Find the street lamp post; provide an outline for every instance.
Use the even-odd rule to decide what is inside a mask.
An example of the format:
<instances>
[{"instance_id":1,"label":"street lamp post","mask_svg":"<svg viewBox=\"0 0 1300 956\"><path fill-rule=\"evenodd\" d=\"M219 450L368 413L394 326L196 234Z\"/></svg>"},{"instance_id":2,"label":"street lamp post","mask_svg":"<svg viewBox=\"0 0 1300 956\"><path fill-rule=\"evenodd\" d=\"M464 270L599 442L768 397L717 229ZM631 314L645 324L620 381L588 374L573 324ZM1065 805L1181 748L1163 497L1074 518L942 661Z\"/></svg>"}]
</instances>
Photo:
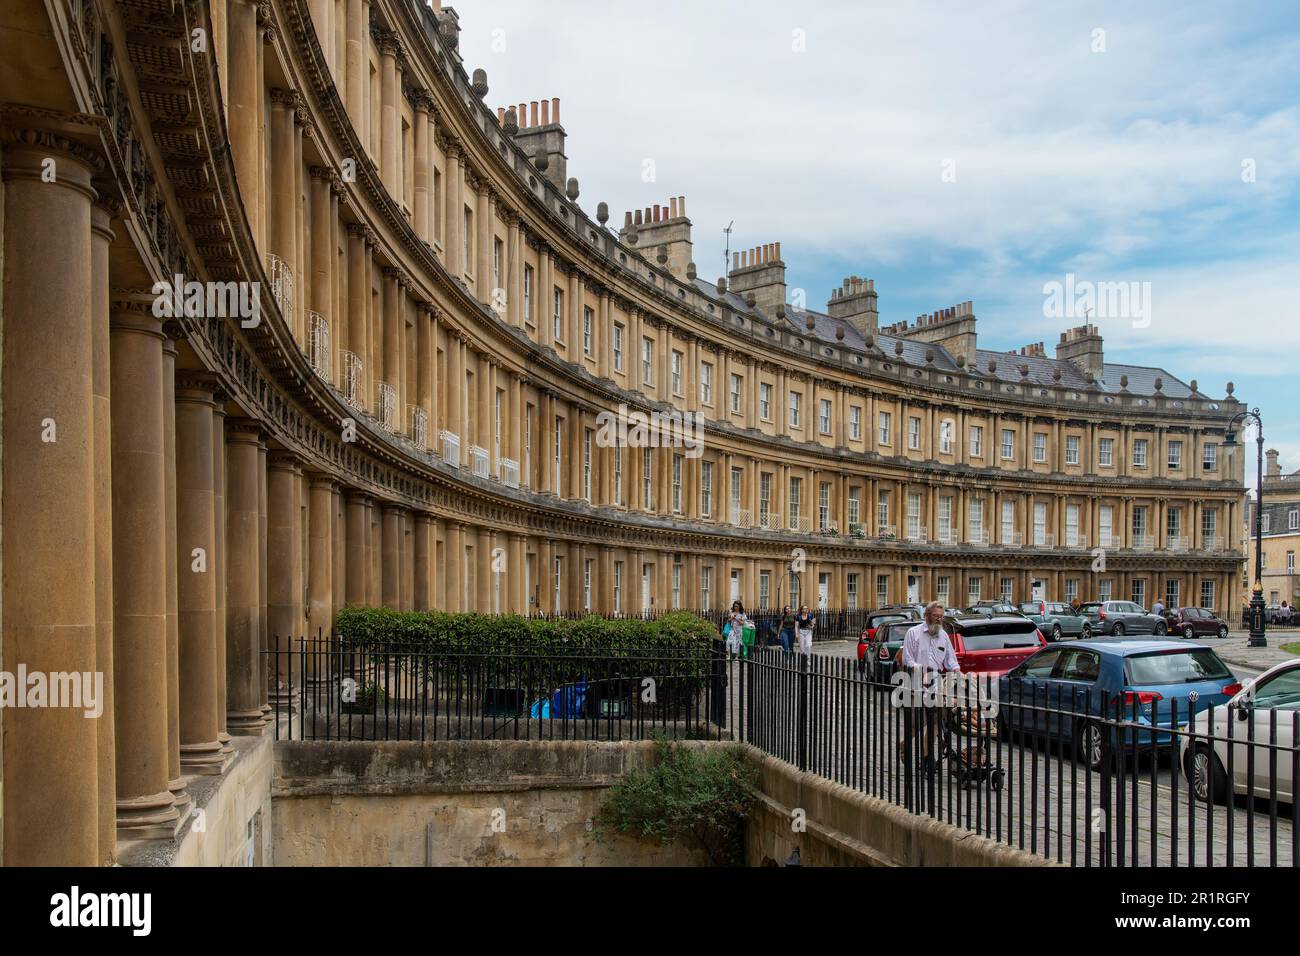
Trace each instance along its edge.
<instances>
[{"instance_id":1,"label":"street lamp post","mask_svg":"<svg viewBox=\"0 0 1300 956\"><path fill-rule=\"evenodd\" d=\"M1224 449L1235 449L1238 445L1234 428L1239 424L1244 424L1248 420L1253 420L1257 427L1258 460L1257 465L1257 493L1254 519L1255 554L1254 583L1250 605L1250 630L1249 645L1253 647L1267 647L1265 611L1262 581L1262 511L1263 505L1264 439L1259 408L1238 413L1225 428Z\"/></svg>"}]
</instances>

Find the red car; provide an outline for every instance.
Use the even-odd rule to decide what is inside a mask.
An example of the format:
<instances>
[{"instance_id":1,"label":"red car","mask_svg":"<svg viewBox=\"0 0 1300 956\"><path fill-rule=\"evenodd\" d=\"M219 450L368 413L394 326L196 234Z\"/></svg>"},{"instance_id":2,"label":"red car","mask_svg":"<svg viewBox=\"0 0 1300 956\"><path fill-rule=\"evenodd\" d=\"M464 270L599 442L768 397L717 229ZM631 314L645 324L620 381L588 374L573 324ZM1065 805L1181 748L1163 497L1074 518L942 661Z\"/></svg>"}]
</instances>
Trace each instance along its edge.
<instances>
[{"instance_id":1,"label":"red car","mask_svg":"<svg viewBox=\"0 0 1300 956\"><path fill-rule=\"evenodd\" d=\"M920 621L920 616L911 606L901 608L884 608L870 612L867 616L857 645L856 652L859 674L865 670L865 659L868 647L875 639L878 626L891 621Z\"/></svg>"},{"instance_id":2,"label":"red car","mask_svg":"<svg viewBox=\"0 0 1300 956\"><path fill-rule=\"evenodd\" d=\"M1226 621L1214 615L1212 611L1194 607L1182 607L1167 609L1162 613L1168 625L1168 634L1173 635L1181 635L1189 640L1198 637L1209 637L1228 638L1229 628Z\"/></svg>"},{"instance_id":3,"label":"red car","mask_svg":"<svg viewBox=\"0 0 1300 956\"><path fill-rule=\"evenodd\" d=\"M1000 675L1019 665L1022 661L1048 643L1033 621L1021 616L1005 616L963 615L946 617L944 627L951 638L960 669L964 673L984 673Z\"/></svg>"}]
</instances>

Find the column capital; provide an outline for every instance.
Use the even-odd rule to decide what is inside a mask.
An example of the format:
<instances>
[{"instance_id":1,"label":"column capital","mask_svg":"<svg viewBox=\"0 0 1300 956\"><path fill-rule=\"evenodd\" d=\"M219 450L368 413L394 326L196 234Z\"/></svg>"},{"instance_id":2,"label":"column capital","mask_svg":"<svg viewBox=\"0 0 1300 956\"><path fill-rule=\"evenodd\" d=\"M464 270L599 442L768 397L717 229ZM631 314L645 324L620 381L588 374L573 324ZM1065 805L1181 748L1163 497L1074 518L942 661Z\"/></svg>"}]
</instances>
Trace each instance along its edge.
<instances>
[{"instance_id":1,"label":"column capital","mask_svg":"<svg viewBox=\"0 0 1300 956\"><path fill-rule=\"evenodd\" d=\"M303 461L297 454L286 450L275 450L268 453L268 470L287 471L301 475L303 469Z\"/></svg>"},{"instance_id":2,"label":"column capital","mask_svg":"<svg viewBox=\"0 0 1300 956\"><path fill-rule=\"evenodd\" d=\"M200 371L178 370L175 377L175 399L177 403L205 404L214 408L217 403L217 394L221 391L217 377L211 373Z\"/></svg>"},{"instance_id":3,"label":"column capital","mask_svg":"<svg viewBox=\"0 0 1300 956\"><path fill-rule=\"evenodd\" d=\"M160 339L165 338L164 319L154 313L155 296L150 293L132 290L113 290L110 294L110 330L115 331L132 331L155 336Z\"/></svg>"},{"instance_id":4,"label":"column capital","mask_svg":"<svg viewBox=\"0 0 1300 956\"><path fill-rule=\"evenodd\" d=\"M232 443L262 445L266 432L264 424L257 419L246 417L227 417L227 441Z\"/></svg>"}]
</instances>

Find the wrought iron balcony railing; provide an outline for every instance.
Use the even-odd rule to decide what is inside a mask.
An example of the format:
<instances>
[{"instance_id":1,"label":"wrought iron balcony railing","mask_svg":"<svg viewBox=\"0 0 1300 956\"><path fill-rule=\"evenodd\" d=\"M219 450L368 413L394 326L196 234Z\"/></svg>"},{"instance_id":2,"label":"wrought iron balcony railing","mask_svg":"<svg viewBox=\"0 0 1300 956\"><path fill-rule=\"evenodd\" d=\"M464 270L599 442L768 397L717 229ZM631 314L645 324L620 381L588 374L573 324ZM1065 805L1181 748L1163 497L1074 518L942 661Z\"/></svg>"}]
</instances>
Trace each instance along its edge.
<instances>
[{"instance_id":1,"label":"wrought iron balcony railing","mask_svg":"<svg viewBox=\"0 0 1300 956\"><path fill-rule=\"evenodd\" d=\"M271 284L272 294L281 313L286 316L292 313L294 298L294 280L292 272L287 264L278 256L273 253L267 253L267 269Z\"/></svg>"},{"instance_id":2,"label":"wrought iron balcony railing","mask_svg":"<svg viewBox=\"0 0 1300 956\"><path fill-rule=\"evenodd\" d=\"M309 332L308 355L310 364L318 376L327 382L332 381L330 331L329 321L315 311L308 311Z\"/></svg>"},{"instance_id":3,"label":"wrought iron balcony railing","mask_svg":"<svg viewBox=\"0 0 1300 956\"><path fill-rule=\"evenodd\" d=\"M422 448L426 448L428 444L428 413L420 406L407 404L407 415L410 423L409 436L413 443Z\"/></svg>"},{"instance_id":4,"label":"wrought iron balcony railing","mask_svg":"<svg viewBox=\"0 0 1300 956\"><path fill-rule=\"evenodd\" d=\"M380 427L385 431L394 432L398 431L397 396L395 388L390 384L383 382L377 382L377 400L376 411Z\"/></svg>"},{"instance_id":5,"label":"wrought iron balcony railing","mask_svg":"<svg viewBox=\"0 0 1300 956\"><path fill-rule=\"evenodd\" d=\"M355 353L347 350L342 350L340 354L342 363L343 383L343 394L347 405L361 411L363 407L361 399L362 392L361 383L363 367L361 360Z\"/></svg>"},{"instance_id":6,"label":"wrought iron balcony railing","mask_svg":"<svg viewBox=\"0 0 1300 956\"><path fill-rule=\"evenodd\" d=\"M461 442L458 435L443 429L440 433L441 449L441 456L444 462L452 467L461 468Z\"/></svg>"}]
</instances>

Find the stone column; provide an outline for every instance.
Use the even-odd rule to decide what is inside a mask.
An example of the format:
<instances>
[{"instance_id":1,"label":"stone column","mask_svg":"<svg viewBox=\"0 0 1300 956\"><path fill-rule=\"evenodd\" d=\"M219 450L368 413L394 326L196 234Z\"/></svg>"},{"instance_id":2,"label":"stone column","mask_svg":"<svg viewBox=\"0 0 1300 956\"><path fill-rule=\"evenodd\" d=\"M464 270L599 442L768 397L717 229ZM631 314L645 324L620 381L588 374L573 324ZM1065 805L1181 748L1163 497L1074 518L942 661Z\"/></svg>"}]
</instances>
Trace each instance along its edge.
<instances>
[{"instance_id":1,"label":"stone column","mask_svg":"<svg viewBox=\"0 0 1300 956\"><path fill-rule=\"evenodd\" d=\"M116 856L116 810L113 675L113 563L111 473L111 382L109 332L110 246L114 237L110 227L117 203L104 200L91 208L91 301L94 479L95 555L95 602L96 608L95 649L96 672L104 674L101 714L97 720L98 863L111 866Z\"/></svg>"},{"instance_id":2,"label":"stone column","mask_svg":"<svg viewBox=\"0 0 1300 956\"><path fill-rule=\"evenodd\" d=\"M314 166L311 170L311 223L309 269L303 269L304 273L309 273L311 285L311 309L325 321L327 329L332 332L333 311L332 306L334 261L333 234L331 218L331 170ZM325 355L319 356L311 355L310 343L313 331L308 321L305 341L308 345L310 356L318 362L327 382L334 382L332 374L334 344L331 335Z\"/></svg>"},{"instance_id":3,"label":"stone column","mask_svg":"<svg viewBox=\"0 0 1300 956\"><path fill-rule=\"evenodd\" d=\"M446 576L446 596L447 610L460 611L468 609L464 585L464 548L465 526L459 522L452 520L447 525L447 553L445 566Z\"/></svg>"},{"instance_id":4,"label":"stone column","mask_svg":"<svg viewBox=\"0 0 1300 956\"><path fill-rule=\"evenodd\" d=\"M399 610L401 606L401 519L402 509L395 504L385 503L382 507L382 600L383 606L390 609Z\"/></svg>"},{"instance_id":5,"label":"stone column","mask_svg":"<svg viewBox=\"0 0 1300 956\"><path fill-rule=\"evenodd\" d=\"M259 597L259 652L262 656L259 662L259 688L260 708L265 719L271 720L271 707L269 702L267 674L269 670L267 663L271 635L269 615L268 586L269 539L268 526L268 449L264 442L258 447L258 476L259 566L258 575Z\"/></svg>"},{"instance_id":6,"label":"stone column","mask_svg":"<svg viewBox=\"0 0 1300 956\"><path fill-rule=\"evenodd\" d=\"M4 335L2 386L4 417L3 480L3 670L14 675L21 664L30 672L76 672L94 679L97 671L97 544L110 525L97 517L95 395L108 393L109 383L94 383L95 345L104 338L92 321L92 174L98 162L77 145L42 131L4 131L3 167ZM3 712L3 850L6 865L90 866L101 862L97 780L99 723L75 708L35 709L13 707ZM42 182L43 161L54 158L58 180Z\"/></svg>"},{"instance_id":7,"label":"stone column","mask_svg":"<svg viewBox=\"0 0 1300 956\"><path fill-rule=\"evenodd\" d=\"M307 621L307 637L312 640L327 638L331 633L334 610L334 571L336 563L333 549L335 538L335 499L337 485L331 476L314 472L310 477L309 506L309 540L310 548Z\"/></svg>"},{"instance_id":8,"label":"stone column","mask_svg":"<svg viewBox=\"0 0 1300 956\"><path fill-rule=\"evenodd\" d=\"M395 36L389 35L381 38L378 44L380 55L381 105L380 130L380 169L382 181L390 195L400 202L402 185L398 180L398 153L400 149L400 73L397 60L399 47Z\"/></svg>"},{"instance_id":9,"label":"stone column","mask_svg":"<svg viewBox=\"0 0 1300 956\"><path fill-rule=\"evenodd\" d=\"M477 528L475 551L475 589L476 593L475 610L485 614L493 612L493 588L492 533L488 528Z\"/></svg>"},{"instance_id":10,"label":"stone column","mask_svg":"<svg viewBox=\"0 0 1300 956\"><path fill-rule=\"evenodd\" d=\"M238 418L229 423L226 437L227 483L226 487L227 669L227 731L235 736L255 736L262 734L266 721L261 707L264 667L260 656L261 640L260 556L262 539L259 513L261 458L261 433L257 422Z\"/></svg>"},{"instance_id":11,"label":"stone column","mask_svg":"<svg viewBox=\"0 0 1300 956\"><path fill-rule=\"evenodd\" d=\"M262 34L257 23L258 3L245 0L228 0L228 84L227 119L233 164L244 211L259 250L264 248L261 230L261 148L259 128L259 118L263 86L261 71Z\"/></svg>"},{"instance_id":12,"label":"stone column","mask_svg":"<svg viewBox=\"0 0 1300 956\"><path fill-rule=\"evenodd\" d=\"M417 237L431 244L433 237L429 217L429 178L430 160L428 108L430 103L428 93L422 90L416 92L413 99L414 113L413 119L414 129L414 162L413 179L414 197L413 224Z\"/></svg>"},{"instance_id":13,"label":"stone column","mask_svg":"<svg viewBox=\"0 0 1300 956\"><path fill-rule=\"evenodd\" d=\"M348 227L347 259L348 265L347 298L348 345L351 352L356 355L362 366L361 373L356 387L359 404L362 409L371 407L369 382L371 373L366 322L367 307L369 298L367 261L368 251L365 234L365 227L357 223L350 223Z\"/></svg>"},{"instance_id":14,"label":"stone column","mask_svg":"<svg viewBox=\"0 0 1300 956\"><path fill-rule=\"evenodd\" d=\"M346 110L354 125L359 124L364 108L363 102L368 92L368 72L365 68L365 51L368 40L368 24L363 17L363 0L346 0L346 63L344 91Z\"/></svg>"},{"instance_id":15,"label":"stone column","mask_svg":"<svg viewBox=\"0 0 1300 956\"><path fill-rule=\"evenodd\" d=\"M210 377L185 374L176 383L177 503L176 562L179 637L180 765L184 773L219 774L224 768L223 743L218 739L220 714L217 675L216 584L218 556L215 536L213 439L214 386Z\"/></svg>"},{"instance_id":16,"label":"stone column","mask_svg":"<svg viewBox=\"0 0 1300 956\"><path fill-rule=\"evenodd\" d=\"M401 609L408 612L414 610L415 562L414 522L410 511L404 509L401 515L399 545L401 552Z\"/></svg>"},{"instance_id":17,"label":"stone column","mask_svg":"<svg viewBox=\"0 0 1300 956\"><path fill-rule=\"evenodd\" d=\"M461 147L459 141L453 140L448 144L446 152L448 197L444 212L446 219L444 250L447 270L453 278L460 278L466 270L466 264L463 260L463 231L464 205L462 195Z\"/></svg>"},{"instance_id":18,"label":"stone column","mask_svg":"<svg viewBox=\"0 0 1300 956\"><path fill-rule=\"evenodd\" d=\"M269 457L267 481L268 613L268 648L275 653L272 701L277 707L285 705L291 696L300 692L297 655L303 631L303 568L300 487L302 468L297 458L289 453L275 453Z\"/></svg>"},{"instance_id":19,"label":"stone column","mask_svg":"<svg viewBox=\"0 0 1300 956\"><path fill-rule=\"evenodd\" d=\"M346 564L346 600L349 605L367 605L366 573L368 558L366 543L369 519L367 495L350 488L347 493L346 514L347 527L346 536L347 559Z\"/></svg>"},{"instance_id":20,"label":"stone column","mask_svg":"<svg viewBox=\"0 0 1300 956\"><path fill-rule=\"evenodd\" d=\"M433 520L431 515L418 511L414 516L413 566L414 587L413 596L413 610L422 612L430 610L434 607L433 580L434 559Z\"/></svg>"},{"instance_id":21,"label":"stone column","mask_svg":"<svg viewBox=\"0 0 1300 956\"><path fill-rule=\"evenodd\" d=\"M132 572L114 575L115 654L114 659L118 830L123 837L170 838L182 820L170 788L169 751L167 593L167 525L163 394L163 330L146 301L115 303L111 321L110 346L112 405L112 481L115 567Z\"/></svg>"},{"instance_id":22,"label":"stone column","mask_svg":"<svg viewBox=\"0 0 1300 956\"><path fill-rule=\"evenodd\" d=\"M415 403L427 414L426 448L436 448L436 425L432 400L433 388L434 365L436 361L436 351L433 340L434 328L431 309L427 303L419 302L416 309L415 319L416 331L416 360L417 372L415 386Z\"/></svg>"},{"instance_id":23,"label":"stone column","mask_svg":"<svg viewBox=\"0 0 1300 956\"><path fill-rule=\"evenodd\" d=\"M176 467L175 378L176 340L181 336L179 323L168 322L164 329L162 406L164 419L164 467L165 489L164 497L167 648L167 678L169 787L183 816L187 815L191 799L181 778L180 753L180 675L178 609Z\"/></svg>"},{"instance_id":24,"label":"stone column","mask_svg":"<svg viewBox=\"0 0 1300 956\"><path fill-rule=\"evenodd\" d=\"M514 614L527 614L528 610L526 587L526 538L523 534L513 533L509 535L509 551L506 572L507 576L509 599L507 610Z\"/></svg>"},{"instance_id":25,"label":"stone column","mask_svg":"<svg viewBox=\"0 0 1300 956\"><path fill-rule=\"evenodd\" d=\"M214 631L218 721L218 738L227 754L234 753L227 728L228 676L227 649L227 574L226 447L224 403L227 397L223 391L216 391L213 396L214 402L211 428L213 475L214 543L209 562L214 574Z\"/></svg>"},{"instance_id":26,"label":"stone column","mask_svg":"<svg viewBox=\"0 0 1300 956\"><path fill-rule=\"evenodd\" d=\"M269 242L266 251L283 261L291 274L295 286L301 283L295 259L297 222L295 187L296 178L293 158L296 152L297 129L295 115L298 95L294 90L274 89L271 93L271 218ZM281 310L283 319L292 331L296 339L301 343L301 332L296 325L294 311L285 304ZM294 298L299 294L295 287Z\"/></svg>"}]
</instances>

